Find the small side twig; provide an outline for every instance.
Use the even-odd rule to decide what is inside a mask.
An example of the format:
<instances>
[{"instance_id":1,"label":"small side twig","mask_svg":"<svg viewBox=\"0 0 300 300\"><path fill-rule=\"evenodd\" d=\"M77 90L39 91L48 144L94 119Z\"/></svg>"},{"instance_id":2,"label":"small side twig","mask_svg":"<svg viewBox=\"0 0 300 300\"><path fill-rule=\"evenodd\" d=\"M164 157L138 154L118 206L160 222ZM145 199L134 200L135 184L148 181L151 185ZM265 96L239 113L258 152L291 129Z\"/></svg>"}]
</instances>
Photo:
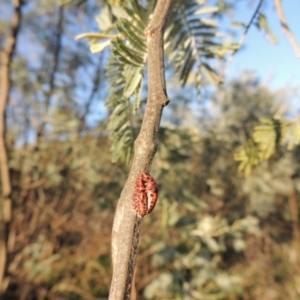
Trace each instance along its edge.
<instances>
[{"instance_id":1,"label":"small side twig","mask_svg":"<svg viewBox=\"0 0 300 300\"><path fill-rule=\"evenodd\" d=\"M264 0L260 0L260 1L248 24L245 28L244 32L242 35L239 40L237 49L235 49L227 60L224 67L222 69L220 73L220 81L222 77L223 78L228 68L237 52L240 50L244 42L248 32L258 13Z\"/></svg>"},{"instance_id":2,"label":"small side twig","mask_svg":"<svg viewBox=\"0 0 300 300\"><path fill-rule=\"evenodd\" d=\"M139 242L140 229L142 217L141 219L139 216L137 216L134 225L133 235L132 246L132 250L131 250L129 262L127 276L125 288L124 299L130 299L131 292L133 280L134 270L137 254Z\"/></svg>"},{"instance_id":3,"label":"small side twig","mask_svg":"<svg viewBox=\"0 0 300 300\"><path fill-rule=\"evenodd\" d=\"M290 42L298 58L299 60L300 58L300 48L294 36L289 28L285 15L283 9L282 5L280 0L274 0L275 7L277 11L278 16L281 24L283 33L286 35Z\"/></svg>"}]
</instances>

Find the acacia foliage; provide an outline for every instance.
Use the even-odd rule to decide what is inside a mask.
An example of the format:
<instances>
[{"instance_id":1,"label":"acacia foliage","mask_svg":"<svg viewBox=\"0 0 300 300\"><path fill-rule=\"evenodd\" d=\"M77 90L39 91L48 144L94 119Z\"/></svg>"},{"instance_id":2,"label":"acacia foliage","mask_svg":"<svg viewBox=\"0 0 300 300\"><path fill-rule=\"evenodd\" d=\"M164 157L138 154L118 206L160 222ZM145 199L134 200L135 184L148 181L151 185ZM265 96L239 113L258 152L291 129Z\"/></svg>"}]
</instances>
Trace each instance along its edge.
<instances>
[{"instance_id":1,"label":"acacia foliage","mask_svg":"<svg viewBox=\"0 0 300 300\"><path fill-rule=\"evenodd\" d=\"M102 52L109 46L111 47L111 55L106 67L106 73L110 85L106 105L111 112L108 127L111 131L113 161L123 158L128 163L132 155L134 136L134 116L139 110L143 95L142 91L145 84L144 76L147 60L145 30L154 7L155 1L142 2L135 0L117 2L108 1L101 10L96 20L99 27L98 31L80 34L77 38L88 38L91 52L95 53ZM227 54L238 48L237 43L227 43L213 14L226 10L216 3L206 3L202 1L188 0L190 1L174 1L169 17L165 38L165 58L168 62L170 74L177 76L182 87L190 83L200 96L200 88L209 84L216 85L222 81L215 68L216 60L225 58Z\"/></svg>"},{"instance_id":2,"label":"acacia foliage","mask_svg":"<svg viewBox=\"0 0 300 300\"><path fill-rule=\"evenodd\" d=\"M276 44L277 39L269 25L267 16L264 12L264 0L258 1L248 22L237 22L234 13L237 4L230 1L197 1L193 0L179 1L175 0L170 15L165 37L165 58L169 66L168 70L169 76L176 76L182 87L188 86L196 91L198 98L207 86L217 86L222 82L224 74L232 58L242 46L249 29L255 25L271 43ZM108 129L112 131L112 144L111 148L113 161L121 159L129 163L131 159L133 148L135 122L134 115L138 112L143 95L142 91L145 84L144 76L147 59L144 30L153 10L155 1L125 0L127 1L108 1L102 6L99 14L96 18L99 29L95 32L82 33L77 38L88 38L91 52L95 53L102 52L110 46L111 52L109 61L106 65L108 80L110 84L109 94L106 100L106 106L111 112L108 125ZM281 145L288 140L290 149L299 144L299 121L291 122L284 120L276 122L272 125L272 120L264 120L266 124L256 128L252 138L236 154L236 160L241 161L239 170L248 175L254 166L270 157L276 150L275 144L280 140ZM240 34L240 39L236 41L235 35ZM230 27L225 26L225 22L230 22ZM221 27L219 21L225 19ZM270 139L271 144L263 142ZM243 33L237 29L243 29Z\"/></svg>"}]
</instances>

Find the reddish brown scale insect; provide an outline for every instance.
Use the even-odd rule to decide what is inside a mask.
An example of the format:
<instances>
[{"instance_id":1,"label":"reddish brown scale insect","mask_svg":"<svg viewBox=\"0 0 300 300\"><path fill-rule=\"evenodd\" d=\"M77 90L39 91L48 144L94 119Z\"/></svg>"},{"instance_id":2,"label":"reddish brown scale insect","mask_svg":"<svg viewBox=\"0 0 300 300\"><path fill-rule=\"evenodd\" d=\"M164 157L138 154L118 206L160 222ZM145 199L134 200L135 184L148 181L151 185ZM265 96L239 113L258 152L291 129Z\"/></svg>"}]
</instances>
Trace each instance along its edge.
<instances>
[{"instance_id":1,"label":"reddish brown scale insect","mask_svg":"<svg viewBox=\"0 0 300 300\"><path fill-rule=\"evenodd\" d=\"M134 210L138 216L142 217L151 212L154 208L157 201L158 195L158 189L157 185L152 176L144 172L137 177L135 183L133 197L132 205Z\"/></svg>"}]
</instances>

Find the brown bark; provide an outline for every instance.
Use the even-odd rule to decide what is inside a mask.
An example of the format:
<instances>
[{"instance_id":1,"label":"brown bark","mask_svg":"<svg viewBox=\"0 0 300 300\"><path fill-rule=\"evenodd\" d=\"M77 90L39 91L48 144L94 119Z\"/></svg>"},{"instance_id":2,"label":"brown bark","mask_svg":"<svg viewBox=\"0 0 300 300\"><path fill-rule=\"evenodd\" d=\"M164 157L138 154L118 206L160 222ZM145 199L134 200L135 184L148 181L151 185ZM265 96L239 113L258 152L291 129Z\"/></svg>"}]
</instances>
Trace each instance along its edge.
<instances>
[{"instance_id":1,"label":"brown bark","mask_svg":"<svg viewBox=\"0 0 300 300\"><path fill-rule=\"evenodd\" d=\"M154 12L151 22L145 31L147 38L148 62L148 76L149 84L147 105L140 132L135 142L135 149L133 161L129 176L122 192L118 203L113 226L112 239L112 248L113 276L111 286L109 299L114 300L119 300L130 299L133 273L135 265L135 259L140 225L131 204L135 179L142 172L149 172L158 144L158 134L163 107L168 104L169 100L167 96L165 83L164 68L163 35L169 11L172 4L172 0L158 0Z\"/></svg>"},{"instance_id":2,"label":"brown bark","mask_svg":"<svg viewBox=\"0 0 300 300\"><path fill-rule=\"evenodd\" d=\"M8 280L5 280L5 271L7 263L7 244L8 226L11 219L11 209L12 205L11 196L11 185L8 161L8 154L6 142L6 108L9 101L9 97L11 86L11 82L10 78L12 58L15 50L17 37L19 31L21 19L21 8L23 4L21 0L13 0L14 11L10 35L7 37L6 46L1 55L1 77L0 108L0 159L2 194L0 200L0 297L4 292L8 284Z\"/></svg>"}]
</instances>

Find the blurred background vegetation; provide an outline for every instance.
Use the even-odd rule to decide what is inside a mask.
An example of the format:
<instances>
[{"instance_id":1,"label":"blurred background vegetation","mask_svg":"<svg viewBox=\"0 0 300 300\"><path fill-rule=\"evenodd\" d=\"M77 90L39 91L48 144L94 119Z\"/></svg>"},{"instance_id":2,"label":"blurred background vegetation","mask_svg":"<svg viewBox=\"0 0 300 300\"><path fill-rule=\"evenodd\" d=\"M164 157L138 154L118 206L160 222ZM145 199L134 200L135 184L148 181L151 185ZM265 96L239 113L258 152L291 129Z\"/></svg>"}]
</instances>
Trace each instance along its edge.
<instances>
[{"instance_id":1,"label":"blurred background vegetation","mask_svg":"<svg viewBox=\"0 0 300 300\"><path fill-rule=\"evenodd\" d=\"M7 241L8 260L6 276L10 279L3 299L107 299L111 277L110 238L115 207L128 173L133 141L140 127L146 96L141 86L141 104L132 103L137 114L130 114L130 134L126 140L127 148L111 153L118 145L110 138L114 129L108 118L113 114L112 91L120 82L107 81L107 63L113 64L109 49L93 55L86 40L75 41L74 37L82 32L100 31L94 17L107 6L105 1L73 1L61 7L55 0L26 1L22 8L22 17L10 74L12 82L9 100L6 110L6 138L12 189L13 213ZM287 120L295 114L295 108L287 105L295 92L289 87L274 91L259 80L255 74L245 71L214 89L205 82L201 100L196 100L200 82L185 80L185 87L178 87L183 78L171 76L174 65L167 66L167 84L171 103L165 108L160 136L160 145L151 171L159 186L159 199L156 209L143 221L135 281L138 299L266 299L300 299L300 234L299 229L300 153L296 141L290 152L284 147L273 147L268 158L244 176L245 165L238 171L241 149L246 149L255 127L261 125L261 120L271 120L280 113L280 117ZM5 37L10 34L13 6L9 0L1 1L0 38L1 51L5 48Z\"/></svg>"}]
</instances>

